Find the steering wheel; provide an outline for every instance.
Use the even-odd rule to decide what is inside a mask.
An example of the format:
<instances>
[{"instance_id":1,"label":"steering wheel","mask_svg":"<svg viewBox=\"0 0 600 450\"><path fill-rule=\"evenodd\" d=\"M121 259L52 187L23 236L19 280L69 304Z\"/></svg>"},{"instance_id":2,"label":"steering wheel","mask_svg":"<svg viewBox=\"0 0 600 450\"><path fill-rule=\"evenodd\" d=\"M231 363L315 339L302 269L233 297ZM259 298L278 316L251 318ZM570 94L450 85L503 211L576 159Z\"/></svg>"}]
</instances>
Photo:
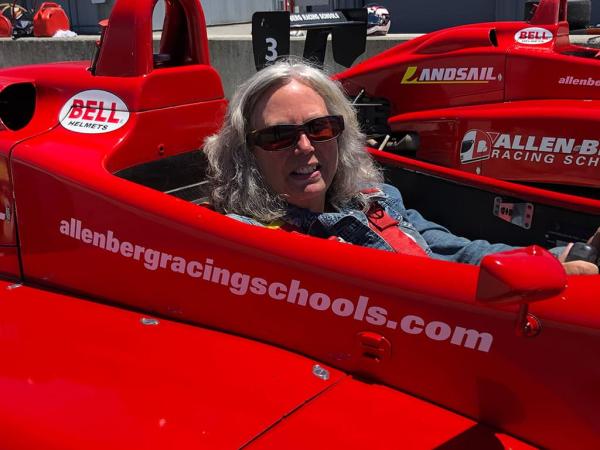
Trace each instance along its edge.
<instances>
[{"instance_id":1,"label":"steering wheel","mask_svg":"<svg viewBox=\"0 0 600 450\"><path fill-rule=\"evenodd\" d=\"M598 252L594 246L581 242L574 243L566 257L565 262L575 261L579 260L593 263L600 267L600 260L598 257Z\"/></svg>"}]
</instances>

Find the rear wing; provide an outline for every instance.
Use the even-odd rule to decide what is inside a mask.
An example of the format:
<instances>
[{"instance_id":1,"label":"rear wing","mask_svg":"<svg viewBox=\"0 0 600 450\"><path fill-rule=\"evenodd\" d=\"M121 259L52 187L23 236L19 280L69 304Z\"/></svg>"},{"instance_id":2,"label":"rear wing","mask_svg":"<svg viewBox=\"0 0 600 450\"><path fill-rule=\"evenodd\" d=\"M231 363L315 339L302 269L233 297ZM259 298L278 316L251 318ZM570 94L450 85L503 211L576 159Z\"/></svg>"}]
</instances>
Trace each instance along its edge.
<instances>
[{"instance_id":1,"label":"rear wing","mask_svg":"<svg viewBox=\"0 0 600 450\"><path fill-rule=\"evenodd\" d=\"M265 12L257 12L252 15L252 36L255 65L258 70L282 57L289 55L290 51L290 30L307 30L303 57L322 68L324 62L328 36L332 33L333 60L339 64L348 67L366 50L367 8L356 8L328 12L297 14L291 14L287 11Z\"/></svg>"}]
</instances>

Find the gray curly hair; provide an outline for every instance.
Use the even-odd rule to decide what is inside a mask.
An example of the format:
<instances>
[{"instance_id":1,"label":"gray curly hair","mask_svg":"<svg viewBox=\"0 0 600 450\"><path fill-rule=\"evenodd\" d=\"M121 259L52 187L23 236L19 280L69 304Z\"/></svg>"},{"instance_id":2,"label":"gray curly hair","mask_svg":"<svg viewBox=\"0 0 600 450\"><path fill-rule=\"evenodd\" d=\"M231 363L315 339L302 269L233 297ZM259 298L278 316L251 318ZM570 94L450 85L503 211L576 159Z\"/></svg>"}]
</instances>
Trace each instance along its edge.
<instances>
[{"instance_id":1,"label":"gray curly hair","mask_svg":"<svg viewBox=\"0 0 600 450\"><path fill-rule=\"evenodd\" d=\"M327 202L336 210L352 201L365 208L367 201L360 191L382 181L384 176L364 148L365 138L361 132L354 109L342 91L340 85L318 69L299 59L288 58L269 66L258 72L239 87L231 100L222 130L206 139L204 150L208 160L209 200L217 211L228 214L233 213L249 217L266 224L286 215L287 202L267 185L258 167L253 153L246 143L246 137L250 129L250 119L259 100L271 87L296 80L314 89L324 100L329 114L344 116L345 129L338 139L339 157L337 172L327 193Z\"/></svg>"}]
</instances>

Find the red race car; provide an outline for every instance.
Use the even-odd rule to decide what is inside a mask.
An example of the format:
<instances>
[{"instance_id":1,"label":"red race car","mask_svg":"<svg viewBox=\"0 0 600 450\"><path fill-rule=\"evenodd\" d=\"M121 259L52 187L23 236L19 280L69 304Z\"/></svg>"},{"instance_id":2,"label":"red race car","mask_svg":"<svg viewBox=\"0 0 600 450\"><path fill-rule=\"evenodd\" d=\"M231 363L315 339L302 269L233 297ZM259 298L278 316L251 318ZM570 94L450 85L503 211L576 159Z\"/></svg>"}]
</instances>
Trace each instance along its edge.
<instances>
[{"instance_id":1,"label":"red race car","mask_svg":"<svg viewBox=\"0 0 600 450\"><path fill-rule=\"evenodd\" d=\"M577 193L599 199L600 175L600 142L597 114L600 109L600 69L599 50L570 44L567 17L567 0L540 0L529 22L500 22L472 24L433 32L394 47L336 75L356 105L364 129L375 147L468 172L548 187L564 192ZM328 29L333 27L333 51L335 60L348 67L365 48L359 29L335 39L341 25L347 26L357 21L355 12L344 20L329 18L302 20L305 15L292 15L292 28L317 28L305 49L304 56L323 62ZM283 16L273 20L277 12L263 16L272 21L264 31L255 25L255 31L277 35L277 40L285 49L289 47L288 27ZM266 59L254 35L257 66Z\"/></svg>"},{"instance_id":2,"label":"red race car","mask_svg":"<svg viewBox=\"0 0 600 450\"><path fill-rule=\"evenodd\" d=\"M529 22L499 22L468 25L433 32L395 47L337 75L360 109L365 128L383 149L396 152L413 151L419 159L470 172L514 181L551 185L559 190L561 185L600 188L600 140L597 115L600 110L600 62L597 50L570 44L567 17L567 0L541 0ZM573 189L569 192L585 192L598 199L597 190Z\"/></svg>"},{"instance_id":3,"label":"red race car","mask_svg":"<svg viewBox=\"0 0 600 450\"><path fill-rule=\"evenodd\" d=\"M152 13L155 0L119 0L105 28L93 61L12 68L0 71L0 274L0 440L2 449L235 448L599 448L600 359L600 276L566 276L559 262L541 247L590 236L599 222L600 202L504 182L371 149L392 183L402 190L406 203L463 235L534 247L486 256L480 267L387 252L239 223L203 206L205 161L201 150L204 138L219 129L226 107L220 78L209 62L204 16L197 0L169 1L159 53L152 52ZM484 78L501 74L491 61Z\"/></svg>"}]
</instances>

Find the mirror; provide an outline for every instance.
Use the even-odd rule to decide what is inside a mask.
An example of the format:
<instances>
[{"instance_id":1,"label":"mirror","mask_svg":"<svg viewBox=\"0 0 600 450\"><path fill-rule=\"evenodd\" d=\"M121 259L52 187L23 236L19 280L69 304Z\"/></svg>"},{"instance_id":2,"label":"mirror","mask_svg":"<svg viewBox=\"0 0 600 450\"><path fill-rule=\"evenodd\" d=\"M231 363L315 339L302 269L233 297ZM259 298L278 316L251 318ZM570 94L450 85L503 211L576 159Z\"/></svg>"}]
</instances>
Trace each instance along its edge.
<instances>
[{"instance_id":1,"label":"mirror","mask_svg":"<svg viewBox=\"0 0 600 450\"><path fill-rule=\"evenodd\" d=\"M567 282L567 276L560 262L550 252L536 245L511 251L488 255L484 257L481 263L477 284L476 298L479 302L489 304L524 304L549 298L558 295L565 289Z\"/></svg>"}]
</instances>

